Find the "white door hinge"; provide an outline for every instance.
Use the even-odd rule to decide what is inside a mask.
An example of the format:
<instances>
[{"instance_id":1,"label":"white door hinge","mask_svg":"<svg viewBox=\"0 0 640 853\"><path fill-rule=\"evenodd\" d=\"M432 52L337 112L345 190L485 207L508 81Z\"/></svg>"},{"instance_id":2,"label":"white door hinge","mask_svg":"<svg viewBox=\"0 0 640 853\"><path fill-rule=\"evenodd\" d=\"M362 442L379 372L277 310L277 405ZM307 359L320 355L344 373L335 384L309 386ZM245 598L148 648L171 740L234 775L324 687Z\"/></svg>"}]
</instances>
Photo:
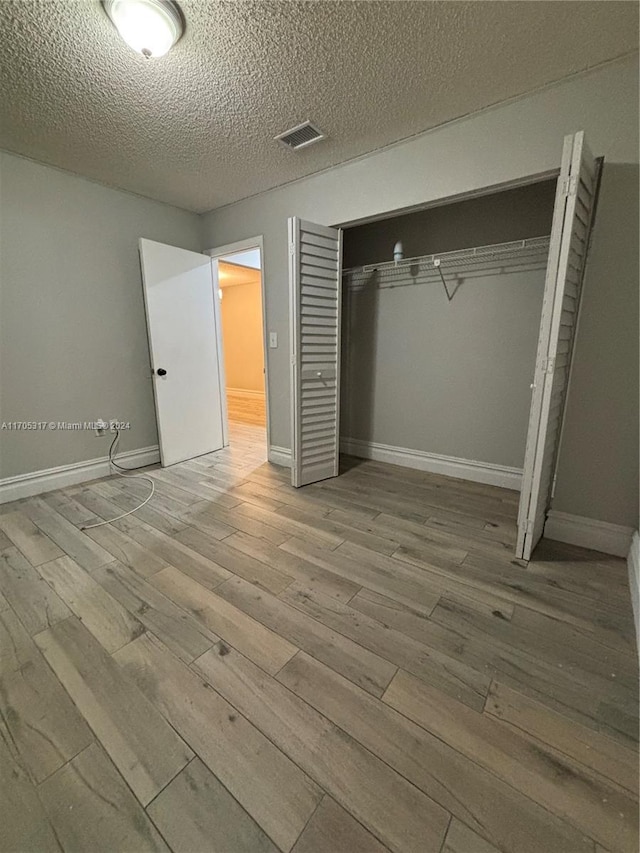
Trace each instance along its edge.
<instances>
[{"instance_id":1,"label":"white door hinge","mask_svg":"<svg viewBox=\"0 0 640 853\"><path fill-rule=\"evenodd\" d=\"M555 357L552 357L545 359L544 370L545 373L551 375L554 373L555 367Z\"/></svg>"},{"instance_id":2,"label":"white door hinge","mask_svg":"<svg viewBox=\"0 0 640 853\"><path fill-rule=\"evenodd\" d=\"M295 244L293 243L289 243L289 253L292 257L295 253Z\"/></svg>"},{"instance_id":3,"label":"white door hinge","mask_svg":"<svg viewBox=\"0 0 640 853\"><path fill-rule=\"evenodd\" d=\"M577 175L572 176L564 179L563 186L563 196L567 197L575 195L577 191Z\"/></svg>"},{"instance_id":4,"label":"white door hinge","mask_svg":"<svg viewBox=\"0 0 640 853\"><path fill-rule=\"evenodd\" d=\"M292 354L290 358L291 358L291 364L295 366L296 364L296 355L294 354Z\"/></svg>"}]
</instances>

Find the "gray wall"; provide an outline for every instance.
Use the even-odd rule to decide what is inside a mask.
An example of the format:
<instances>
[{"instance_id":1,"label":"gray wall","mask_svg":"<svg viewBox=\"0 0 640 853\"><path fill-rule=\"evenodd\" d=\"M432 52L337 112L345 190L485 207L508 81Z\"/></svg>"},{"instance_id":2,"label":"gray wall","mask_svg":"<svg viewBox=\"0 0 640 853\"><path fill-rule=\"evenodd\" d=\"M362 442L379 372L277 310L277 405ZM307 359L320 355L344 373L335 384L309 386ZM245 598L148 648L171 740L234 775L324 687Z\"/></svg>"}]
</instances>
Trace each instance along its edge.
<instances>
[{"instance_id":1,"label":"gray wall","mask_svg":"<svg viewBox=\"0 0 640 853\"><path fill-rule=\"evenodd\" d=\"M383 219L344 229L343 264L345 268L392 260L395 241L402 240L405 259L425 254L446 252L469 247L487 245L550 234L556 184L555 178L513 189L481 196L476 198Z\"/></svg>"},{"instance_id":2,"label":"gray wall","mask_svg":"<svg viewBox=\"0 0 640 853\"><path fill-rule=\"evenodd\" d=\"M605 164L581 311L572 377L570 382L565 424L560 453L554 509L638 527L638 443L639 281L639 164L610 161Z\"/></svg>"},{"instance_id":3,"label":"gray wall","mask_svg":"<svg viewBox=\"0 0 640 853\"><path fill-rule=\"evenodd\" d=\"M544 284L544 268L535 271L467 277L449 303L440 282L391 288L369 285L362 289L345 288L343 334L341 434L350 438L522 468ZM550 232L556 181L547 182L347 229L344 235L344 262L346 267L391 260L394 243L401 239L406 257L542 236Z\"/></svg>"},{"instance_id":4,"label":"gray wall","mask_svg":"<svg viewBox=\"0 0 640 853\"><path fill-rule=\"evenodd\" d=\"M563 135L583 128L595 153L606 157L602 199L585 289L565 434L561 448L555 509L634 527L638 522L638 224L637 205L638 167L638 70L635 56L553 86L528 97L473 115L359 160L217 210L203 218L203 239L207 248L263 234L267 326L279 334L280 348L269 351L270 413L273 445L289 447L289 406L287 216L298 215L323 224L351 222L539 174L548 174L559 166Z\"/></svg>"},{"instance_id":5,"label":"gray wall","mask_svg":"<svg viewBox=\"0 0 640 853\"><path fill-rule=\"evenodd\" d=\"M123 434L121 450L135 449L157 444L157 439L137 245L139 236L198 250L200 237L198 216L101 185L2 152L0 162L0 420L87 421L114 416L133 425L131 431ZM10 476L107 455L109 440L87 432L8 433L0 432L0 476Z\"/></svg>"},{"instance_id":6,"label":"gray wall","mask_svg":"<svg viewBox=\"0 0 640 853\"><path fill-rule=\"evenodd\" d=\"M533 272L489 276L465 282L449 304L440 284L351 292L343 326L348 338L343 350L341 436L460 458L522 468L544 284L544 269Z\"/></svg>"}]
</instances>

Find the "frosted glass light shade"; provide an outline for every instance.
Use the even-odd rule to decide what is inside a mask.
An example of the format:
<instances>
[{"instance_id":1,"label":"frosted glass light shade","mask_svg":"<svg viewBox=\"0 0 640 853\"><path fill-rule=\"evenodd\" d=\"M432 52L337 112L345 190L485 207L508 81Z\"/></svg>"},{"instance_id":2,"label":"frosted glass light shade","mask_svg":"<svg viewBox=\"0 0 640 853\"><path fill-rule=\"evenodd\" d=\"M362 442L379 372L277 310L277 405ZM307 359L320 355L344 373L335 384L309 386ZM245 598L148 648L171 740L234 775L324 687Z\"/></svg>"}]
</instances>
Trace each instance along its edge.
<instances>
[{"instance_id":1,"label":"frosted glass light shade","mask_svg":"<svg viewBox=\"0 0 640 853\"><path fill-rule=\"evenodd\" d=\"M123 39L132 48L148 58L164 56L182 35L184 28L182 15L177 5L171 0L102 0L106 12Z\"/></svg>"}]
</instances>

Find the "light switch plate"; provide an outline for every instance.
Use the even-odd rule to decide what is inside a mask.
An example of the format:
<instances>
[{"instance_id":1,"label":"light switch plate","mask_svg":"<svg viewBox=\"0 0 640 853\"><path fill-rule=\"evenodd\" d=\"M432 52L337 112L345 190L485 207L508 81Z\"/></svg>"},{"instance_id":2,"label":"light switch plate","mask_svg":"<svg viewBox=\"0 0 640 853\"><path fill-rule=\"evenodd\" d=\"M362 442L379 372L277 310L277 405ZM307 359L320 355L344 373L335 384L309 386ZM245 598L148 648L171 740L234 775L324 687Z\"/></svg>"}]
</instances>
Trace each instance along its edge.
<instances>
[{"instance_id":1,"label":"light switch plate","mask_svg":"<svg viewBox=\"0 0 640 853\"><path fill-rule=\"evenodd\" d=\"M277 332L270 332L269 335L269 347L272 348L277 348L278 346L278 337Z\"/></svg>"}]
</instances>

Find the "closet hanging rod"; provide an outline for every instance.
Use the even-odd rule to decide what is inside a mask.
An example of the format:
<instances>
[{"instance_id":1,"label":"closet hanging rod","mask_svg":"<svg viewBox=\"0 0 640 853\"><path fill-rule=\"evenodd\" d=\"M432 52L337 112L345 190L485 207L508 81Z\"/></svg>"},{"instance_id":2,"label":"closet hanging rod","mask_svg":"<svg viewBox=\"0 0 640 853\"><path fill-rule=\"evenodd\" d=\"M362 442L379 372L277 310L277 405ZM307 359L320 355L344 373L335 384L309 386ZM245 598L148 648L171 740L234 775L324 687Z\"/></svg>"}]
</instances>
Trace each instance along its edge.
<instances>
[{"instance_id":1,"label":"closet hanging rod","mask_svg":"<svg viewBox=\"0 0 640 853\"><path fill-rule=\"evenodd\" d=\"M345 269L342 275L355 277L374 272L383 273L407 273L418 268L421 273L432 272L437 276L439 266L446 271L453 271L459 267L466 268L474 266L507 261L511 263L521 261L524 266L545 259L548 252L550 240L549 235L498 244L495 244L409 258L401 260L367 264L363 266Z\"/></svg>"}]
</instances>

